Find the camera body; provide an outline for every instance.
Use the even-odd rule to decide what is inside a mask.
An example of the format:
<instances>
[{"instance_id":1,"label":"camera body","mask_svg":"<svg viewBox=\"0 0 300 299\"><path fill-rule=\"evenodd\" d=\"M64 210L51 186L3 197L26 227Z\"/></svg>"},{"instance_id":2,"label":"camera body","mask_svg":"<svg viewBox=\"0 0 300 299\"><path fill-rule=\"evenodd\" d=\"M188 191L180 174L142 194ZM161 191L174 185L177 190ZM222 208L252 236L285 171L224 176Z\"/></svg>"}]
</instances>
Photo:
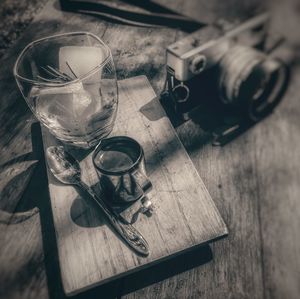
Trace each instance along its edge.
<instances>
[{"instance_id":1,"label":"camera body","mask_svg":"<svg viewBox=\"0 0 300 299\"><path fill-rule=\"evenodd\" d=\"M185 120L190 119L195 110L202 106L210 106L210 110L223 111L230 114L241 116L255 122L267 115L277 104L282 96L288 81L288 69L280 60L272 57L263 51L266 38L267 26L269 17L266 12L238 25L230 24L226 26L210 25L203 28L174 43L167 48L167 91L170 96L171 102L175 112Z\"/></svg>"}]
</instances>

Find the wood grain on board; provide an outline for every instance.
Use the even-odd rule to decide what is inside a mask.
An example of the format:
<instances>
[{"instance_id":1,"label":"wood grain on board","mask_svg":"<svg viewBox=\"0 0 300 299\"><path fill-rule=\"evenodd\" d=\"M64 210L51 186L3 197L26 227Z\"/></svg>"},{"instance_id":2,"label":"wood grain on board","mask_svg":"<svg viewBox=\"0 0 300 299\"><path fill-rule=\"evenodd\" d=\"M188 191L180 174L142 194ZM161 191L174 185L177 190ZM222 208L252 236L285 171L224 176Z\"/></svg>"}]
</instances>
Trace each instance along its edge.
<instances>
[{"instance_id":1,"label":"wood grain on board","mask_svg":"<svg viewBox=\"0 0 300 299\"><path fill-rule=\"evenodd\" d=\"M58 248L62 280L67 295L72 295L86 289L143 268L186 250L219 238L227 234L227 229L214 204L209 194L158 101L154 92L145 75L119 81L120 92L118 113L115 126L112 135L126 135L134 138L144 147L147 173L153 185L153 190L148 195L156 208L152 216L140 215L134 224L150 244L150 255L146 257L139 257L116 236L107 225L101 213L97 213L73 186L63 185L56 180L48 170L49 188ZM91 153L86 157L82 159L82 152L73 151L74 155L80 160L83 173L82 178L89 186L96 186L99 181L91 160ZM43 132L44 148L59 143L44 128Z\"/></svg>"},{"instance_id":2,"label":"wood grain on board","mask_svg":"<svg viewBox=\"0 0 300 299\"><path fill-rule=\"evenodd\" d=\"M298 298L300 291L300 246L299 229L300 209L299 200L300 186L299 182L300 156L299 119L300 109L299 100L300 66L294 68L289 90L281 104L272 115L223 148L211 146L206 132L196 124L189 124L176 128L178 134L227 225L230 232L229 237L212 245L214 259L209 263L155 283L147 287L135 282L134 291L128 288L128 279L122 282L117 293L121 296L129 292L125 299L142 298L238 298ZM146 74L157 94L161 91L164 81L165 48L184 34L180 30L165 28L145 28L123 25L86 15L62 12L57 1L49 1L44 9L38 14L12 47L6 51L1 61L0 76L1 105L0 130L1 165L6 164L1 170L5 178L2 187L9 191L1 199L1 207L9 202L10 213L19 214L12 211L23 205L34 205L36 200L43 214L39 216L44 223L43 234L31 233L41 230L39 221L27 221L26 234L28 238L7 237L5 247L18 250L4 250L2 244L0 258L1 262L1 283L5 282L5 288L1 290L4 298L46 298L49 291L52 298L65 298L57 288L60 284L60 275L54 271L50 276L41 266L44 251L50 271L56 268L55 240L52 227L46 223L52 214L46 208L47 194L42 195L34 189L29 191L28 199L19 202L24 188L23 182L29 181L34 168L32 156L28 157L32 151L31 123L34 119L19 92L12 74L12 69L18 54L31 41L49 35L66 32L87 30L101 37L112 49L119 79ZM196 6L200 6L203 16L215 17L217 12L224 19L241 17L241 7L252 6L248 1L233 0L228 2L196 0L184 1L154 0L187 15L196 15ZM19 222L10 227L6 225L1 226L2 236L18 231L23 232L23 224ZM277 18L278 26L286 31L287 18ZM91 298L107 298L100 289ZM45 173L41 172L34 179L37 187ZM13 22L4 22L18 31L26 26L16 27ZM29 253L27 244L37 244L36 249ZM9 268L9 261L15 261L14 269ZM11 19L20 3L16 1ZM20 163L29 170L20 172ZM11 180L5 175L10 167ZM289 0L281 4L287 5L297 0ZM12 182L15 187L5 187ZM90 295L82 293L84 299ZM14 180L15 174L21 181ZM8 265L7 272L2 265ZM23 257L16 261L15 256ZM278 15L283 16L281 8ZM140 277L141 282L147 278ZM295 7L295 15L299 13Z\"/></svg>"}]
</instances>

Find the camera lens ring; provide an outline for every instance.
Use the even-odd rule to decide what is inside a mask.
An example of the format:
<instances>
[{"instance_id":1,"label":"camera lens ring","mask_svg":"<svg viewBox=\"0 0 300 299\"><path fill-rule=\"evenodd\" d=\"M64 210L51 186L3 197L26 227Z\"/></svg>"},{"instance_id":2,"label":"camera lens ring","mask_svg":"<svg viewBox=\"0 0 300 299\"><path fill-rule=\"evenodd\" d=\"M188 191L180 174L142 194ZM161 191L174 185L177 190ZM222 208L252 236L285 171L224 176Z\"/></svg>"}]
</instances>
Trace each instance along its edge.
<instances>
[{"instance_id":1,"label":"camera lens ring","mask_svg":"<svg viewBox=\"0 0 300 299\"><path fill-rule=\"evenodd\" d=\"M282 98L283 95L287 88L289 80L290 75L288 66L283 63L280 59L275 59L267 59L261 63L257 67L258 71L264 71L268 74L268 78L264 85L262 92L251 100L249 103L248 112L249 117L252 121L256 122L263 118L267 115L275 108Z\"/></svg>"},{"instance_id":2,"label":"camera lens ring","mask_svg":"<svg viewBox=\"0 0 300 299\"><path fill-rule=\"evenodd\" d=\"M259 64L264 58L263 54L251 48L239 45L237 45L232 48L225 54L220 62L219 67L220 68L219 85L220 97L223 103L235 105L239 103L239 92L242 82L246 81L249 76L257 64Z\"/></svg>"},{"instance_id":3,"label":"camera lens ring","mask_svg":"<svg viewBox=\"0 0 300 299\"><path fill-rule=\"evenodd\" d=\"M237 107L245 113L250 120L256 122L270 113L280 100L287 86L289 76L288 68L278 59L268 57L263 53L248 47L236 45L225 54L220 63L219 90L220 99L223 103Z\"/></svg>"}]
</instances>

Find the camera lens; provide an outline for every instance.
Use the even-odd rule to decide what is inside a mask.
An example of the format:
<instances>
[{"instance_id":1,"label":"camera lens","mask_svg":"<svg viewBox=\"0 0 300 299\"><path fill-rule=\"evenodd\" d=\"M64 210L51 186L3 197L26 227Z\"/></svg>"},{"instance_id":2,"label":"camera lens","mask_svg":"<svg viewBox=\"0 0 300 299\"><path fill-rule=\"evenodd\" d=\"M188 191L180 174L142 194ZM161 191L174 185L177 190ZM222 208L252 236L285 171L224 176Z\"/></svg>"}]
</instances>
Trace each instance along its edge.
<instances>
[{"instance_id":1,"label":"camera lens","mask_svg":"<svg viewBox=\"0 0 300 299\"><path fill-rule=\"evenodd\" d=\"M263 117L271 110L275 107L280 100L286 88L288 80L288 73L287 68L281 61L274 59L266 59L261 63L257 66L253 72L253 79L255 87L253 96L252 100L249 104L249 114L253 120L258 120Z\"/></svg>"},{"instance_id":2,"label":"camera lens","mask_svg":"<svg viewBox=\"0 0 300 299\"><path fill-rule=\"evenodd\" d=\"M220 67L219 88L221 99L224 103L233 105L242 109L252 121L257 121L267 115L279 102L286 88L288 81L288 69L281 61L267 56L263 53L248 47L237 45L232 48L225 54L220 63Z\"/></svg>"}]
</instances>

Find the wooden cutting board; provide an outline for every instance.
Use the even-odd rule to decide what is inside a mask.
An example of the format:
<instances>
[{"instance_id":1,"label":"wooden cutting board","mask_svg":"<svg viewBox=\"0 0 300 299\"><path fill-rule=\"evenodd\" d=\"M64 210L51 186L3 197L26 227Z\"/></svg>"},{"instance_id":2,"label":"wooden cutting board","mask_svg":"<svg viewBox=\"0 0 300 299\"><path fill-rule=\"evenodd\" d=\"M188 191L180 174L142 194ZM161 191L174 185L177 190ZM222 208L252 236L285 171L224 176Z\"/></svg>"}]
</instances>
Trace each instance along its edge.
<instances>
[{"instance_id":1,"label":"wooden cutting board","mask_svg":"<svg viewBox=\"0 0 300 299\"><path fill-rule=\"evenodd\" d=\"M112 135L125 135L135 138L144 147L147 172L153 184L153 189L148 196L155 206L154 213L150 217L140 213L134 225L143 235L150 245L150 254L147 258L138 256L132 251L111 231L102 215L92 207L88 200L81 197L80 193L72 186L63 185L56 180L48 169L49 188L57 242L62 280L66 295L72 295L97 285L104 283L149 266L196 246L200 245L227 235L227 229L209 194L159 102L145 75L124 80L119 82L119 109L115 127ZM82 178L87 184L95 186L96 191L98 179L91 162L91 153L87 154L83 151L72 152L80 162L83 172ZM59 142L48 133L47 129L43 129L44 149Z\"/></svg>"}]
</instances>

